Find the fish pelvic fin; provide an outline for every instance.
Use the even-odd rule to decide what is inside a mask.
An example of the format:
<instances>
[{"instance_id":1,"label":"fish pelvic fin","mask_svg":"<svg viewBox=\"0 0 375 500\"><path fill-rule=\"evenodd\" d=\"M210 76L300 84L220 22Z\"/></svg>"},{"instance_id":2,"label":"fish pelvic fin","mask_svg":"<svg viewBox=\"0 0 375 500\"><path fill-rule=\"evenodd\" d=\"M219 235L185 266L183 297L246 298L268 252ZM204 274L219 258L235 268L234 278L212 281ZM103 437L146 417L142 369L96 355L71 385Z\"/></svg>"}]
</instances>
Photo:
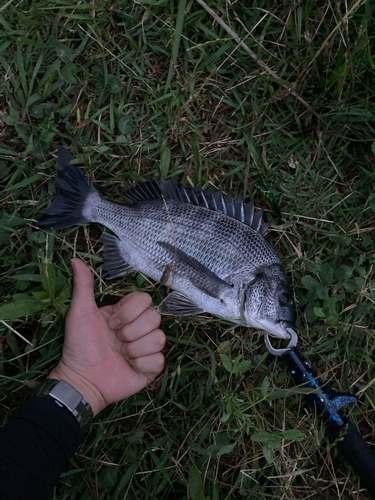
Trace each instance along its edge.
<instances>
[{"instance_id":1,"label":"fish pelvic fin","mask_svg":"<svg viewBox=\"0 0 375 500\"><path fill-rule=\"evenodd\" d=\"M200 314L206 311L202 309L190 299L184 295L177 291L173 291L167 296L159 306L157 310L160 314L164 315L181 316L187 316Z\"/></svg>"},{"instance_id":2,"label":"fish pelvic fin","mask_svg":"<svg viewBox=\"0 0 375 500\"><path fill-rule=\"evenodd\" d=\"M69 163L74 159L68 150L61 146L58 150L56 166L58 195L41 217L36 226L48 232L54 229L60 229L79 224L85 224L90 222L83 214L84 205L87 198L92 192L90 184L82 169Z\"/></svg>"},{"instance_id":3,"label":"fish pelvic fin","mask_svg":"<svg viewBox=\"0 0 375 500\"><path fill-rule=\"evenodd\" d=\"M104 250L103 253L104 260L103 269L110 272L108 278L112 279L120 277L126 274L126 272L132 269L132 266L126 262L122 256L119 248L119 244L120 240L114 235L110 233L105 233L103 237Z\"/></svg>"},{"instance_id":4,"label":"fish pelvic fin","mask_svg":"<svg viewBox=\"0 0 375 500\"><path fill-rule=\"evenodd\" d=\"M220 298L225 291L232 288L233 285L223 280L213 272L194 258L179 249L175 249L174 245L166 242L158 241L156 242L168 252L169 256L172 261L177 255L177 274L181 273L183 275L197 288L214 298Z\"/></svg>"},{"instance_id":5,"label":"fish pelvic fin","mask_svg":"<svg viewBox=\"0 0 375 500\"><path fill-rule=\"evenodd\" d=\"M254 198L247 204L243 204L242 195L235 199L230 191L225 197L221 190L214 192L209 188L203 190L200 185L194 188L190 186L186 187L171 180L150 180L132 187L122 195L126 201L133 204L163 200L191 204L215 211L236 219L258 231L262 236L266 235L269 224L262 224L262 220L263 211L254 211Z\"/></svg>"}]
</instances>

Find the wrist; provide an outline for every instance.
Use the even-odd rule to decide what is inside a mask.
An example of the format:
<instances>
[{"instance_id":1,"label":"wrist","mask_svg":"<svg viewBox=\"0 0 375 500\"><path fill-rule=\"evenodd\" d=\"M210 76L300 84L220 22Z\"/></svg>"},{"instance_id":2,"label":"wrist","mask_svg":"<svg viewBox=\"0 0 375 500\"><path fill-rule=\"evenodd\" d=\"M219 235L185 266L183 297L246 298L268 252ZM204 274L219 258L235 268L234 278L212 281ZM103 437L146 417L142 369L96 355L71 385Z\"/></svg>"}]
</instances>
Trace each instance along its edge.
<instances>
[{"instance_id":1,"label":"wrist","mask_svg":"<svg viewBox=\"0 0 375 500\"><path fill-rule=\"evenodd\" d=\"M106 407L104 399L98 390L88 381L83 377L72 370L60 360L58 365L53 369L47 377L49 379L61 380L66 382L79 392L90 405L93 412L93 416L96 416L100 411Z\"/></svg>"}]
</instances>

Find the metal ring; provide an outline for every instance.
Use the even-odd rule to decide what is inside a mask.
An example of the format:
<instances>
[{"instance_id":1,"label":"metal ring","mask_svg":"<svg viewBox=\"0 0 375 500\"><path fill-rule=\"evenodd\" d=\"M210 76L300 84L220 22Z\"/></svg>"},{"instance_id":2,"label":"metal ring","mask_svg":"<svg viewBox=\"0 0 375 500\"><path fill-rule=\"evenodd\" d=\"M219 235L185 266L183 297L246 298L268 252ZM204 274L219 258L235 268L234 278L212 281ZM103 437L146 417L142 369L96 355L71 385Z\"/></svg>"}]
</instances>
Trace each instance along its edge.
<instances>
[{"instance_id":1,"label":"metal ring","mask_svg":"<svg viewBox=\"0 0 375 500\"><path fill-rule=\"evenodd\" d=\"M286 330L290 335L290 340L288 345L286 348L278 349L273 348L270 341L269 336L269 332L264 331L264 336L265 344L268 350L272 355L277 356L282 356L282 355L296 347L298 340L298 336L295 331L291 328L286 328Z\"/></svg>"}]
</instances>

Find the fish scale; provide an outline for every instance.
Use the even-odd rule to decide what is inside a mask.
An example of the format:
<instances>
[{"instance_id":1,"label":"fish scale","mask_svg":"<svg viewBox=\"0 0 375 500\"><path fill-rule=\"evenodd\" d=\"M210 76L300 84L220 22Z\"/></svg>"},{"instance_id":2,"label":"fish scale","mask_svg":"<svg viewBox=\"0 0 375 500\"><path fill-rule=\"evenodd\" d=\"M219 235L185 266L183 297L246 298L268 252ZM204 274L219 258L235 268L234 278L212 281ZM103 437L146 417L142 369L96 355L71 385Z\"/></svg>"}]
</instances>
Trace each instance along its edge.
<instances>
[{"instance_id":1,"label":"fish scale","mask_svg":"<svg viewBox=\"0 0 375 500\"><path fill-rule=\"evenodd\" d=\"M255 213L253 201L244 206L240 198L234 199L231 193L223 197L221 191L214 193L209 189L184 187L171 181L149 181L131 188L124 195L127 204L119 204L103 199L98 191L92 189L82 169L70 164L72 157L64 148L59 148L57 162L57 178L58 196L47 209L38 225L47 230L58 229L72 225L93 222L102 224L113 232L104 234L104 269L108 269L110 278L120 277L132 268L138 270L174 289L157 309L163 314L186 315L208 312L233 322L266 330L277 336L287 338L286 325L294 322L294 303L285 273L279 258L272 247L265 239L266 225L261 223L262 211Z\"/></svg>"},{"instance_id":2,"label":"fish scale","mask_svg":"<svg viewBox=\"0 0 375 500\"><path fill-rule=\"evenodd\" d=\"M140 250L149 252L156 260L159 266L166 265L170 260L167 253L156 243L160 239L174 245L173 232L175 236L177 246L209 268L220 277L229 276L241 269L247 268L251 269L266 264L280 263L279 257L269 243L255 230L236 220L204 208L168 202L169 219L164 202L144 202L134 207L119 205L102 199L97 195L93 193L95 207L92 213L85 212L86 217L93 222L101 223L113 231L121 238L132 242L132 246L139 245Z\"/></svg>"}]
</instances>

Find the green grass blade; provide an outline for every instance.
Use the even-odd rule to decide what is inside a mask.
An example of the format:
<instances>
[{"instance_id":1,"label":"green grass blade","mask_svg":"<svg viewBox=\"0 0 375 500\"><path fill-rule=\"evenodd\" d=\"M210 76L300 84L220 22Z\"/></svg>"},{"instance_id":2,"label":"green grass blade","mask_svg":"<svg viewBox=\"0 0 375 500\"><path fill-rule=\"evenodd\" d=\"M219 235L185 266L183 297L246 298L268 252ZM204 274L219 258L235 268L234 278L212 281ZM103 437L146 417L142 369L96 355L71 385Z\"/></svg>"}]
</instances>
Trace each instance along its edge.
<instances>
[{"instance_id":1,"label":"green grass blade","mask_svg":"<svg viewBox=\"0 0 375 500\"><path fill-rule=\"evenodd\" d=\"M165 93L168 92L173 75L175 65L177 60L178 54L181 38L186 8L186 0L179 0L176 24L174 33L174 37L172 49L172 55L167 78L165 86Z\"/></svg>"}]
</instances>

